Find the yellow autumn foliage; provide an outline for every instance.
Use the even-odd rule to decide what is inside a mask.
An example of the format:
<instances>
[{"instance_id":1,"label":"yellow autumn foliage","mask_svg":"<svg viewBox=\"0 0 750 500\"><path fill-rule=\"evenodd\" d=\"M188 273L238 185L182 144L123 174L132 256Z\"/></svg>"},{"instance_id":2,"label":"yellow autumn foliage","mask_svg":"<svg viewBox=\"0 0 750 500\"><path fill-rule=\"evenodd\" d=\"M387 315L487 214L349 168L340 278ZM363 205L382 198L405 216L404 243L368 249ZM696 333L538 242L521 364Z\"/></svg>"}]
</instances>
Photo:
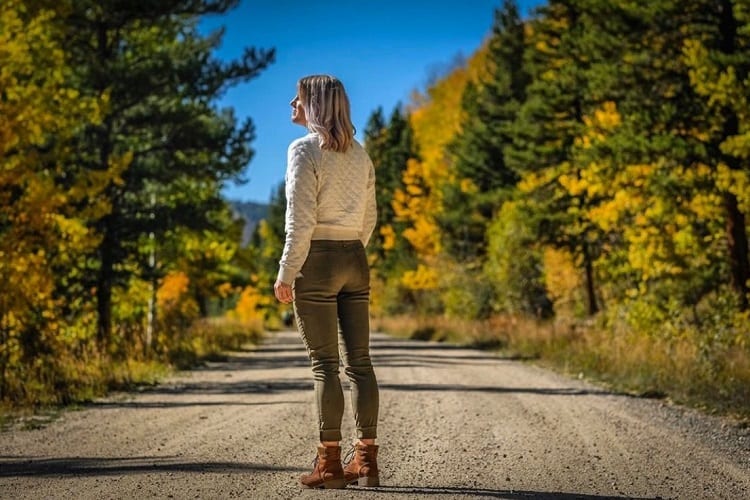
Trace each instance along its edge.
<instances>
[{"instance_id":1,"label":"yellow autumn foliage","mask_svg":"<svg viewBox=\"0 0 750 500\"><path fill-rule=\"evenodd\" d=\"M391 224L384 224L380 226L379 231L383 239L382 247L384 251L392 250L395 246L396 240L396 234Z\"/></svg>"},{"instance_id":2,"label":"yellow autumn foliage","mask_svg":"<svg viewBox=\"0 0 750 500\"><path fill-rule=\"evenodd\" d=\"M750 171L734 170L728 168L726 164L719 163L715 176L717 188L721 191L725 191L733 193L737 198L740 209L744 214L750 214ZM713 203L718 202L718 196L714 195Z\"/></svg>"},{"instance_id":3,"label":"yellow autumn foliage","mask_svg":"<svg viewBox=\"0 0 750 500\"><path fill-rule=\"evenodd\" d=\"M160 308L170 308L179 303L188 292L190 280L186 273L179 271L169 272L162 280L161 284L157 292L157 303Z\"/></svg>"},{"instance_id":4,"label":"yellow autumn foliage","mask_svg":"<svg viewBox=\"0 0 750 500\"><path fill-rule=\"evenodd\" d=\"M89 213L106 213L107 206L97 202L102 185L79 189L87 184L78 166L70 164L70 139L83 128L99 122L106 107L106 94L100 98L81 96L73 86L73 73L67 63L59 17L69 4L64 0L45 9L30 9L26 1L9 0L0 2L0 167L0 218L3 228L0 238L0 323L3 327L0 342L0 399L22 397L28 400L54 398L54 392L47 386L66 373L75 359L84 361L91 352L85 341L94 333L86 292L71 296L58 293L61 282L82 272L87 255L99 240L86 223ZM113 174L107 171L100 174L103 179L109 179ZM35 340L29 343L28 332L33 332Z\"/></svg>"},{"instance_id":5,"label":"yellow autumn foliage","mask_svg":"<svg viewBox=\"0 0 750 500\"><path fill-rule=\"evenodd\" d=\"M444 209L442 194L447 183L461 184L462 180L455 177L446 148L460 130L462 108L461 99L465 87L469 80L478 81L486 70L483 62L486 57L486 47L482 47L466 64L453 69L449 74L439 80L424 93L415 95L410 110L409 120L414 133L415 142L418 146L420 160L412 159L408 161L402 177L403 189L396 190L392 204L397 220L407 222L403 235L412 247L419 261L417 268L404 274L401 282L407 289L418 290L432 289L438 286L437 275L433 269L436 264L436 258L442 250L440 228L437 221ZM472 188L464 182L465 189Z\"/></svg>"},{"instance_id":6,"label":"yellow autumn foliage","mask_svg":"<svg viewBox=\"0 0 750 500\"><path fill-rule=\"evenodd\" d=\"M574 316L576 312L576 306L580 303L583 280L579 268L570 252L566 250L547 246L543 252L544 282L548 297L553 301L557 316Z\"/></svg>"},{"instance_id":7,"label":"yellow autumn foliage","mask_svg":"<svg viewBox=\"0 0 750 500\"><path fill-rule=\"evenodd\" d=\"M402 284L409 289L414 290L431 290L436 289L439 283L437 270L435 268L429 267L423 264L419 264L416 270L406 271L402 278Z\"/></svg>"},{"instance_id":8,"label":"yellow autumn foliage","mask_svg":"<svg viewBox=\"0 0 750 500\"><path fill-rule=\"evenodd\" d=\"M262 307L267 306L269 301L268 297L260 293L258 289L249 285L244 288L241 293L235 308L228 313L229 318L238 320L241 324L248 325L257 325L262 329L263 317Z\"/></svg>"}]
</instances>

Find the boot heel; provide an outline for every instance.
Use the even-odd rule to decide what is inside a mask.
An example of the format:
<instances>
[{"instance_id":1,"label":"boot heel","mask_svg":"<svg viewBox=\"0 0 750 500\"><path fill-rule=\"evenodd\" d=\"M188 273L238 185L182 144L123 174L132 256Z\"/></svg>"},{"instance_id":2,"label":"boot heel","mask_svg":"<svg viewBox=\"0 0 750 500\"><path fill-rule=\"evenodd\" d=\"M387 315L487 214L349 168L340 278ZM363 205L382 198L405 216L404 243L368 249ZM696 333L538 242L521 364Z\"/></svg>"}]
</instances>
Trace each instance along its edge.
<instances>
[{"instance_id":1,"label":"boot heel","mask_svg":"<svg viewBox=\"0 0 750 500\"><path fill-rule=\"evenodd\" d=\"M375 487L379 486L379 477L361 477L359 478L358 479L358 486L369 487Z\"/></svg>"},{"instance_id":2,"label":"boot heel","mask_svg":"<svg viewBox=\"0 0 750 500\"><path fill-rule=\"evenodd\" d=\"M346 487L346 482L343 478L341 479L335 479L323 482L323 488L328 489L342 489Z\"/></svg>"}]
</instances>

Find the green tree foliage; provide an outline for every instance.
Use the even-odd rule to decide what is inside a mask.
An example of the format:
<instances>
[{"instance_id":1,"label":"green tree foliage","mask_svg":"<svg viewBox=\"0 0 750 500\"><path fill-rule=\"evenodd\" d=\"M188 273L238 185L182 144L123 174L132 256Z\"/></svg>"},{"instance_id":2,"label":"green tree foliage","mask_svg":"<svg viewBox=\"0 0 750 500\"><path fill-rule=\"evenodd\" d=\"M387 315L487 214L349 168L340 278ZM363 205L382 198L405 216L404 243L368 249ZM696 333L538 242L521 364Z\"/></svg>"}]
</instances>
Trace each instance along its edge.
<instances>
[{"instance_id":1,"label":"green tree foliage","mask_svg":"<svg viewBox=\"0 0 750 500\"><path fill-rule=\"evenodd\" d=\"M748 178L746 160L747 7L744 2L674 1L640 2L589 0L583 1L552 0L521 22L511 1L498 8L489 42L465 65L436 80L411 106L409 118L417 138L420 161L406 162L396 197L394 220L408 221L403 233L417 256L417 268L402 272L406 286L440 295L447 268L455 267L481 281L483 271L505 269L504 279L522 274L510 272L510 262L530 271L548 265L577 266L583 293L548 291L552 297L585 297L584 311L591 316L611 302L614 306L632 300L651 300L665 311L679 307L694 308L723 287L733 287L740 311L746 307ZM573 270L564 268L559 281L571 286L578 282ZM372 118L372 131L385 127L381 111ZM555 269L542 269L535 276L553 280ZM498 211L504 202L513 201L514 210ZM460 127L450 126L458 111ZM513 250L515 258L496 253ZM454 96L460 90L462 97L457 106ZM499 238L513 240L505 246Z\"/></svg>"},{"instance_id":2,"label":"green tree foliage","mask_svg":"<svg viewBox=\"0 0 750 500\"><path fill-rule=\"evenodd\" d=\"M575 160L574 147L582 132L585 113L591 104L587 91L587 74L590 67L589 47L585 29L599 21L586 10L587 2L552 1L539 10L539 16L529 23L531 33L525 58L531 82L527 89L527 97L520 110L514 128L513 146L508 150L508 163L525 179L520 188L525 195L532 196L537 205L536 211L538 238L549 244L568 249L576 257L585 275L588 314L595 314L600 309L595 280L594 262L599 253L599 234L582 212L590 203L586 191L573 195L557 181L564 176L578 178L581 167Z\"/></svg>"},{"instance_id":3,"label":"green tree foliage","mask_svg":"<svg viewBox=\"0 0 750 500\"><path fill-rule=\"evenodd\" d=\"M236 1L169 0L162 2L10 1L0 5L0 238L0 401L36 404L91 397L109 384L129 381L135 364L193 356L248 338L260 299L246 286L238 301L231 300L249 280L237 255L241 228L219 194L224 181L235 179L251 157L252 122L237 123L231 111L217 109L214 102L227 87L256 76L273 58L273 51L248 50L241 60L221 63L211 55L221 40L221 31L204 37L197 32L199 16L227 11ZM200 317L232 306L235 329L221 333Z\"/></svg>"},{"instance_id":4,"label":"green tree foliage","mask_svg":"<svg viewBox=\"0 0 750 500\"><path fill-rule=\"evenodd\" d=\"M371 116L365 131L365 147L374 163L376 174L376 199L378 210L379 229L373 236L370 253L376 256L378 269L384 277L404 269L409 265L409 252L408 245L401 234L406 227L406 222L396 219L393 204L394 194L399 189L403 189L403 174L409 160L417 158L416 148L411 127L408 121L408 116L404 116L399 105L392 111L389 121L385 123L381 109L376 110Z\"/></svg>"},{"instance_id":5,"label":"green tree foliage","mask_svg":"<svg viewBox=\"0 0 750 500\"><path fill-rule=\"evenodd\" d=\"M454 156L454 168L459 176L470 180L481 193L515 185L518 179L517 174L506 166L504 150L511 140L510 127L524 98L528 77L523 67L524 39L524 28L514 1L505 1L501 10L496 10L495 19L487 46L487 52L478 82L469 82L462 98L463 117L460 132L449 147Z\"/></svg>"},{"instance_id":6,"label":"green tree foliage","mask_svg":"<svg viewBox=\"0 0 750 500\"><path fill-rule=\"evenodd\" d=\"M81 218L104 213L108 207L97 199L103 188L119 167L114 165L92 178L75 165L68 165L72 152L73 137L84 127L98 124L107 102L106 94L95 98L80 95L64 49L66 34L62 20L69 5L68 1L31 9L23 2L14 0L0 3L0 140L0 401L22 399L42 402L57 382L66 379L65 365L76 353L84 359L87 354L87 306L85 290L72 288L70 296L65 290L79 278L87 255L99 241L81 222ZM82 203L90 196L92 203Z\"/></svg>"},{"instance_id":7,"label":"green tree foliage","mask_svg":"<svg viewBox=\"0 0 750 500\"><path fill-rule=\"evenodd\" d=\"M511 201L504 204L488 228L488 258L483 268L487 281L494 287L492 311L510 314L522 313L534 317L543 318L550 317L552 313L552 304L547 294L543 277L543 262L540 246L535 244L536 236L533 226L529 225L527 209L520 203Z\"/></svg>"},{"instance_id":8,"label":"green tree foliage","mask_svg":"<svg viewBox=\"0 0 750 500\"><path fill-rule=\"evenodd\" d=\"M750 142L748 134L750 106L748 100L750 69L750 5L743 1L723 0L719 2L711 2L702 9L702 13L710 13L711 24L689 34L690 38L683 45L691 83L698 95L705 100L708 107L701 137L709 155L709 162L716 174L716 187L722 199L724 214L730 281L742 309L748 309L748 294L750 283L750 264L748 250L747 214L750 209L749 195L750 189L750 169L747 161L750 156Z\"/></svg>"},{"instance_id":9,"label":"green tree foliage","mask_svg":"<svg viewBox=\"0 0 750 500\"><path fill-rule=\"evenodd\" d=\"M142 236L153 233L157 242L173 236L175 228L188 228L199 231L219 229L216 218L225 208L219 193L222 183L237 176L253 155L249 145L254 136L252 122L237 124L231 110L218 110L214 104L215 99L228 87L256 76L273 58L273 52L248 49L240 60L225 63L214 59L211 53L221 41L221 31L204 37L197 30L198 16L225 12L236 4L235 0L208 1L176 0L143 4L113 1L102 2L78 1L69 19L71 29L69 45L78 75L80 93L87 95L109 95L110 107L100 125L90 127L79 137L78 161L92 172L106 171L117 158L128 157L128 167L103 191L111 210L106 215L90 221L101 237L93 271L97 302L99 343L106 347L112 334L112 295L114 287L123 286L133 272L145 275L150 266L139 260L139 246Z\"/></svg>"},{"instance_id":10,"label":"green tree foliage","mask_svg":"<svg viewBox=\"0 0 750 500\"><path fill-rule=\"evenodd\" d=\"M721 133L724 110L710 108L721 93L713 93L709 101L700 97L691 83L691 57L684 57L699 46L698 40L713 40L716 45L724 32L721 6L711 2L663 2L638 5L625 2L591 2L592 15L609 22L590 25L588 39L596 41L589 56L591 61L587 91L593 101L584 120L586 126L576 151L577 162L582 168L577 177L565 179L571 193L586 193L590 202L587 215L606 235L598 239L608 242L599 265L609 292L620 300L627 294L653 292L656 303L666 304L673 300L693 308L705 296L730 281L737 283L736 272L727 272L728 266L737 270L738 254L748 253L738 249L746 239L732 221L743 216L730 191L717 185L728 180L724 173L741 169L726 169L727 161L720 151ZM711 58L692 56L692 62L705 65ZM719 215L722 198L726 215ZM739 298L747 295L739 290Z\"/></svg>"},{"instance_id":11,"label":"green tree foliage","mask_svg":"<svg viewBox=\"0 0 750 500\"><path fill-rule=\"evenodd\" d=\"M286 205L285 186L282 181L277 187L269 202L266 217L258 223L251 237L248 247L251 257L247 261L250 271L256 275L255 281L260 288L272 292L278 270L279 262L283 249L285 238L285 217Z\"/></svg>"},{"instance_id":12,"label":"green tree foliage","mask_svg":"<svg viewBox=\"0 0 750 500\"><path fill-rule=\"evenodd\" d=\"M487 46L487 53L477 82L469 82L464 90L461 106L463 114L460 131L448 148L452 155L453 167L460 182L445 186L445 204L449 208L441 218L441 225L446 237L446 249L460 261L484 258L486 247L485 235L488 223L500 204L500 199L516 186L518 175L506 165L505 150L512 140L511 129L520 105L524 100L528 76L523 66L524 42L524 26L520 19L516 2L508 0L497 10Z\"/></svg>"},{"instance_id":13,"label":"green tree foliage","mask_svg":"<svg viewBox=\"0 0 750 500\"><path fill-rule=\"evenodd\" d=\"M273 289L285 240L285 218L286 206L285 185L282 181L276 188L267 207L266 217L259 221L253 232L246 248L242 249L239 254L239 258L246 272L250 274L250 284L268 299L264 302L264 315L267 325L272 327L278 325L278 321L282 316L290 314L289 308L280 305L273 295Z\"/></svg>"}]
</instances>

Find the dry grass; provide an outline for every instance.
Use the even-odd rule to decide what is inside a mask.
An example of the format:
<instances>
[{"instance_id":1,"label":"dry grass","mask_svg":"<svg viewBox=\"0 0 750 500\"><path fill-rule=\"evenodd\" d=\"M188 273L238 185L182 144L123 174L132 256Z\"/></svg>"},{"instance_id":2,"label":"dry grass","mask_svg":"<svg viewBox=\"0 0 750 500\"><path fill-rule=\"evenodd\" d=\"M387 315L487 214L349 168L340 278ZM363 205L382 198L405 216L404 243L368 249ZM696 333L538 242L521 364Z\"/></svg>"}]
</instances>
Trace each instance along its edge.
<instances>
[{"instance_id":1,"label":"dry grass","mask_svg":"<svg viewBox=\"0 0 750 500\"><path fill-rule=\"evenodd\" d=\"M220 358L225 351L239 348L248 343L257 343L263 334L262 320L243 322L226 318L211 318L196 321L176 338L172 338L167 346L163 342L158 349L152 349L148 355L144 355L142 344L135 343L117 357L101 355L92 344L75 352L71 350L60 350L44 358L38 357L35 363L20 376L6 377L6 392L0 401L0 415L18 412L33 411L90 401L112 390L124 390L140 385L153 385L175 368L182 369L194 366L203 360Z\"/></svg>"},{"instance_id":2,"label":"dry grass","mask_svg":"<svg viewBox=\"0 0 750 500\"><path fill-rule=\"evenodd\" d=\"M448 341L466 345L499 350L507 355L527 359L537 359L541 364L572 375L593 379L616 390L646 397L665 397L677 402L699 407L712 411L750 418L750 347L739 345L728 347L716 345L707 347L701 336L691 332L673 338L657 338L632 332L613 332L583 321L559 319L555 321L541 322L522 317L499 316L483 321L472 321L438 317L399 316L373 319L373 327L397 336L428 340Z\"/></svg>"},{"instance_id":3,"label":"dry grass","mask_svg":"<svg viewBox=\"0 0 750 500\"><path fill-rule=\"evenodd\" d=\"M219 359L225 351L238 349L249 343L256 343L261 339L263 331L263 323L261 317L252 322L235 320L224 317L210 318L197 321L192 325L187 334L174 350L169 352L169 361L179 368L188 368L195 365L202 359Z\"/></svg>"}]
</instances>

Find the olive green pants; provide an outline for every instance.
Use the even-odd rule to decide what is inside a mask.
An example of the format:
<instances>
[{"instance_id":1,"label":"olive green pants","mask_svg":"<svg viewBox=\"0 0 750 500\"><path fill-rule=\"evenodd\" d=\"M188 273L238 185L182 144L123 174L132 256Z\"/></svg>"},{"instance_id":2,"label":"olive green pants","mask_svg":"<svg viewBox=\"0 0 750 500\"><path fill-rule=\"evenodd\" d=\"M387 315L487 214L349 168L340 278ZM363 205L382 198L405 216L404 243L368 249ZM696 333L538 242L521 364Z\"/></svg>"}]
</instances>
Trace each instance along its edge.
<instances>
[{"instance_id":1,"label":"olive green pants","mask_svg":"<svg viewBox=\"0 0 750 500\"><path fill-rule=\"evenodd\" d=\"M297 326L308 352L312 367L321 441L340 441L342 437L340 428L344 409L344 399L339 373L339 352L343 358L344 371L351 384L351 398L358 439L376 438L379 401L379 391L369 352L369 300L370 280L369 267L363 244L359 241L312 240L308 257L294 283L294 307Z\"/></svg>"}]
</instances>

